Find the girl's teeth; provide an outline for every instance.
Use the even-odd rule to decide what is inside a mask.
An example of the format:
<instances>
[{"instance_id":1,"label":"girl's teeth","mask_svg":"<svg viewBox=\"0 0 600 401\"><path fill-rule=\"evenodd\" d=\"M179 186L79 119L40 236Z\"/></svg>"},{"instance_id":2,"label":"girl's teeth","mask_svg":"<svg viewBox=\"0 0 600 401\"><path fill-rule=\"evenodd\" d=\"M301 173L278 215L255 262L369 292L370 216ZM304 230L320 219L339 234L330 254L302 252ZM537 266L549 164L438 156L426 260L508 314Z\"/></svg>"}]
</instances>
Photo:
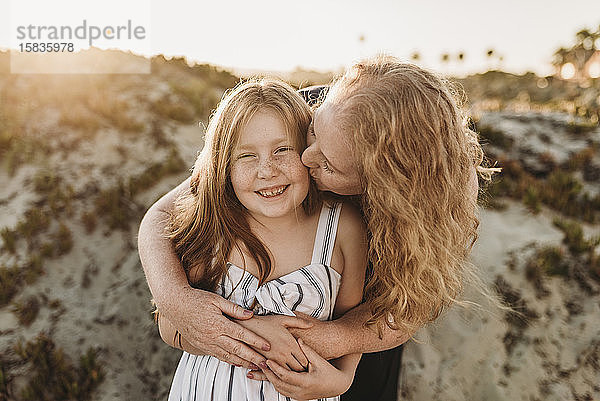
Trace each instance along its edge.
<instances>
[{"instance_id":1,"label":"girl's teeth","mask_svg":"<svg viewBox=\"0 0 600 401\"><path fill-rule=\"evenodd\" d=\"M285 186L275 191L259 191L259 192L262 196L269 197L275 196L281 194L286 188Z\"/></svg>"}]
</instances>

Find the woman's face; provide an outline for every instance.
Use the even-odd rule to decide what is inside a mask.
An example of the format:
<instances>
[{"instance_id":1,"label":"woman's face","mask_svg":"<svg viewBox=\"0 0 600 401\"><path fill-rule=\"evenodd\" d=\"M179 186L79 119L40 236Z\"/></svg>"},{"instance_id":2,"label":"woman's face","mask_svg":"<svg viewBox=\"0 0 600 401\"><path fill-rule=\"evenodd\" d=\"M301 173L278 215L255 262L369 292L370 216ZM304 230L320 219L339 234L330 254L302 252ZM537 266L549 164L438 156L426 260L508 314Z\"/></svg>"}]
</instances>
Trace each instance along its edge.
<instances>
[{"instance_id":1,"label":"woman's face","mask_svg":"<svg viewBox=\"0 0 600 401\"><path fill-rule=\"evenodd\" d=\"M308 148L302 153L302 161L310 170L310 174L315 180L320 190L329 191L342 195L360 195L363 191L355 157L350 145L349 133L341 129L336 123L336 107L326 101L315 111L311 125L307 134L307 140Z\"/></svg>"}]
</instances>

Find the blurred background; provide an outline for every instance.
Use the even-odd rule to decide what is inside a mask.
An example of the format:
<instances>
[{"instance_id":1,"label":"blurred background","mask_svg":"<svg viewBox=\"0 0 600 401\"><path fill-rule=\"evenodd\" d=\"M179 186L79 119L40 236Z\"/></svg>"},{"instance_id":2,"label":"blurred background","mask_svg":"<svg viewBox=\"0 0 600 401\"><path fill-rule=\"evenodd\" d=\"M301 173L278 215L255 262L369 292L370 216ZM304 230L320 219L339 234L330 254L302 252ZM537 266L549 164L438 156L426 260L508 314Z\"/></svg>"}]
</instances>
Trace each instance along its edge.
<instances>
[{"instance_id":1,"label":"blurred background","mask_svg":"<svg viewBox=\"0 0 600 401\"><path fill-rule=\"evenodd\" d=\"M30 74L11 73L11 49L16 52L9 12L0 13L0 235L0 400L165 400L180 353L162 343L152 320L149 292L136 250L138 224L148 207L186 177L202 144L202 128L226 89L252 74L276 75L298 87L327 83L355 59L385 52L437 71L455 83L492 164L504 169L491 183L482 183L479 239L472 256L488 286L521 314L495 310L467 288L466 299L481 303L484 308L454 308L406 346L399 385L399 400L600 400L600 103L600 3L594 1L402 2L375 0L366 5L355 1L255 2L168 3L148 2L151 23L147 28L152 49L101 45L72 55L67 64L49 54L30 54ZM79 66L134 66L149 62L150 74L70 74ZM58 63L63 74L40 74L50 61ZM73 14L73 25L81 21L81 15Z\"/></svg>"}]
</instances>

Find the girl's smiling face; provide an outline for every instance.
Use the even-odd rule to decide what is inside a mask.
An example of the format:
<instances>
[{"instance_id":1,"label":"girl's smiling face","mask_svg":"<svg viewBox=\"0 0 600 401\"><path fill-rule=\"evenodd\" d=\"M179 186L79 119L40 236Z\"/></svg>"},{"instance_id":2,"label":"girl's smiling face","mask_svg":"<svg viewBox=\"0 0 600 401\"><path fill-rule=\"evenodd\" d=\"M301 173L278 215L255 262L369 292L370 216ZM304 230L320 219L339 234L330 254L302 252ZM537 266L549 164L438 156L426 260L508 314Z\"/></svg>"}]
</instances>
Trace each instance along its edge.
<instances>
[{"instance_id":1,"label":"girl's smiling face","mask_svg":"<svg viewBox=\"0 0 600 401\"><path fill-rule=\"evenodd\" d=\"M295 214L308 193L309 185L309 175L307 169L302 163L299 154L287 132L285 124L275 111L268 109L258 110L241 130L235 147L232 153L230 176L234 191L238 199L254 218L260 220L266 218L277 218Z\"/></svg>"}]
</instances>

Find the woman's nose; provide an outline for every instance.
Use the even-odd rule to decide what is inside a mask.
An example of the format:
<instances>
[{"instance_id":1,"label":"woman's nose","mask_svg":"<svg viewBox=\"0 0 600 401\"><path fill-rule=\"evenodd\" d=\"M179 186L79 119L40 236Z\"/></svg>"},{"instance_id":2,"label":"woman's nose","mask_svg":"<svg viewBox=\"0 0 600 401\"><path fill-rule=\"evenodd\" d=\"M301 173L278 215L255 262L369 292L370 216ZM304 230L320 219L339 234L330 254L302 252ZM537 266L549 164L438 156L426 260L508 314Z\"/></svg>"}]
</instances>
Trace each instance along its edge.
<instances>
[{"instance_id":1,"label":"woman's nose","mask_svg":"<svg viewBox=\"0 0 600 401\"><path fill-rule=\"evenodd\" d=\"M302 163L306 166L310 168L315 168L319 166L318 161L318 157L317 157L319 152L316 146L316 143L314 143L305 149L301 157Z\"/></svg>"}]
</instances>

